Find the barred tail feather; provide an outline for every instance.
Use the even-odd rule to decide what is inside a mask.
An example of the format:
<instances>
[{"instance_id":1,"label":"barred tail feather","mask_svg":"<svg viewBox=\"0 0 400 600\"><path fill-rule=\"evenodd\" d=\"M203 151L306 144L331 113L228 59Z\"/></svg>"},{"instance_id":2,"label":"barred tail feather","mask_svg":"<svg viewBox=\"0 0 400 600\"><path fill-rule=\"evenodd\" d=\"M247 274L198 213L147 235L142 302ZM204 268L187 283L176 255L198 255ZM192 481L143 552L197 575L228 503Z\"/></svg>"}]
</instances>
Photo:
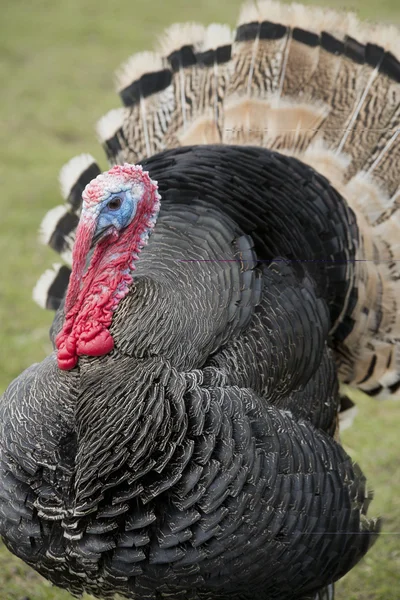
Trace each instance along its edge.
<instances>
[{"instance_id":1,"label":"barred tail feather","mask_svg":"<svg viewBox=\"0 0 400 600\"><path fill-rule=\"evenodd\" d=\"M80 209L82 193L87 183L97 176L101 172L94 158L88 154L82 154L73 158L64 165L60 171L59 175L59 179L62 195L70 209L78 213Z\"/></svg>"},{"instance_id":2,"label":"barred tail feather","mask_svg":"<svg viewBox=\"0 0 400 600\"><path fill-rule=\"evenodd\" d=\"M44 245L48 245L59 254L69 264L71 264L72 258L72 249L74 241L75 232L79 219L78 215L74 212L70 211L65 205L59 205L49 211L45 216L40 226L40 240Z\"/></svg>"},{"instance_id":3,"label":"barred tail feather","mask_svg":"<svg viewBox=\"0 0 400 600\"><path fill-rule=\"evenodd\" d=\"M100 168L93 157L88 154L82 154L73 158L62 167L59 174L60 189L66 204L56 206L45 214L40 227L40 242L54 249L68 265L72 265L72 250L75 238L75 233L79 220L82 193L86 185L101 172ZM40 307L55 310L59 307L68 286L70 268L57 263L40 277L33 291L33 299Z\"/></svg>"},{"instance_id":4,"label":"barred tail feather","mask_svg":"<svg viewBox=\"0 0 400 600\"><path fill-rule=\"evenodd\" d=\"M33 292L33 299L40 307L51 310L57 310L61 304L68 286L71 269L64 265L58 263L53 265L53 268L45 271L37 282Z\"/></svg>"}]
</instances>

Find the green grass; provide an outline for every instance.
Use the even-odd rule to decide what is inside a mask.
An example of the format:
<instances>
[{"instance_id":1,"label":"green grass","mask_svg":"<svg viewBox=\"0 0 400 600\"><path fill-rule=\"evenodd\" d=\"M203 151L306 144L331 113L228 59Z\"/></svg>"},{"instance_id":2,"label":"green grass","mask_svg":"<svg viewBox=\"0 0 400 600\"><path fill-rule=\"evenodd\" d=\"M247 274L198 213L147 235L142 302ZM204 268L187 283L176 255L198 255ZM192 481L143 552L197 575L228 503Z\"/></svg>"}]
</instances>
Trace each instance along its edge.
<instances>
[{"instance_id":1,"label":"green grass","mask_svg":"<svg viewBox=\"0 0 400 600\"><path fill-rule=\"evenodd\" d=\"M37 278L58 257L37 243L37 228L45 211L60 201L56 176L61 165L76 153L89 151L106 166L101 149L96 141L92 126L103 113L120 104L113 91L112 71L133 52L151 48L154 39L168 23L185 20L234 22L239 0L203 0L193 3L174 0L121 0L113 3L100 0L3 0L0 24L0 180L0 257L0 392L27 366L42 359L50 350L47 333L51 315L37 308L31 300L31 290ZM359 415L353 427L342 436L347 449L362 466L376 494L371 513L384 515L385 521L383 535L368 555L338 586L338 600L398 600L400 596L400 535L391 535L400 532L400 494L399 449L400 405L393 402L380 403L362 397ZM66 600L69 595L54 588L1 547L0 552L0 600ZM400 22L399 0L354 0L347 8L353 8L366 17L388 21ZM337 8L337 3L333 0L322 2Z\"/></svg>"}]
</instances>

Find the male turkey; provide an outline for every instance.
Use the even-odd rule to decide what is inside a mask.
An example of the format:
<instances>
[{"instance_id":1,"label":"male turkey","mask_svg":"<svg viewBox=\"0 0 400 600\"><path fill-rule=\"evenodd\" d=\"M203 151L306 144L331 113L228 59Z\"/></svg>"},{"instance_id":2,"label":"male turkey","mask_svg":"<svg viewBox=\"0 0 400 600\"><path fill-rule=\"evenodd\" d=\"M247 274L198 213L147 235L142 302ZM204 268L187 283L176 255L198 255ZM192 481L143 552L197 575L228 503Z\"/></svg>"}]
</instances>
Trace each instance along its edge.
<instances>
[{"instance_id":1,"label":"male turkey","mask_svg":"<svg viewBox=\"0 0 400 600\"><path fill-rule=\"evenodd\" d=\"M124 107L103 117L98 127L112 168L104 174L88 154L75 158L60 173L66 205L49 212L42 225L44 239L71 264L46 273L33 294L42 305L58 309L51 333L56 352L27 370L9 386L0 403L0 531L8 548L61 588L106 598L117 592L131 599L231 600L333 598L332 583L352 568L375 541L380 522L366 516L370 499L362 473L337 442L338 378L373 394L396 392L400 384L397 255L399 181L400 64L395 57L396 31L363 26L351 15L266 1L257 7L244 7L234 36L226 26L176 25L165 34L158 54L143 53L130 60L117 79Z\"/></svg>"}]
</instances>

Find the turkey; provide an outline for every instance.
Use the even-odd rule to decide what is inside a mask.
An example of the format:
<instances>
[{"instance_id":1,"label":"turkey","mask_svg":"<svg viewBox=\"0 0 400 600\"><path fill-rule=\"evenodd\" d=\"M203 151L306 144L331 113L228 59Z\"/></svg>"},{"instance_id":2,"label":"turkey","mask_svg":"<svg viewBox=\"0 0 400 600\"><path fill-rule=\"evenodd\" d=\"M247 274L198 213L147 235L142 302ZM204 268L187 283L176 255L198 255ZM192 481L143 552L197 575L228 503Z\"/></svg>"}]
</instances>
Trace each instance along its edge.
<instances>
[{"instance_id":1,"label":"turkey","mask_svg":"<svg viewBox=\"0 0 400 600\"><path fill-rule=\"evenodd\" d=\"M102 118L97 128L111 167L105 174L90 155L82 154L63 167L60 177L65 203L49 212L42 223L42 238L68 263L45 272L33 294L40 305L57 310L50 332L55 352L12 382L0 401L0 533L9 549L54 583L77 595L87 592L103 599L119 594L131 599L240 600L326 600L333 597L333 584L363 557L379 534L380 520L366 515L372 497L362 473L339 444L339 380L374 395L395 394L400 386L398 231L400 84L398 33L394 28L362 25L353 15L268 1L243 7L235 33L222 25L175 24L162 36L157 52L134 55L116 75L123 106Z\"/></svg>"}]
</instances>

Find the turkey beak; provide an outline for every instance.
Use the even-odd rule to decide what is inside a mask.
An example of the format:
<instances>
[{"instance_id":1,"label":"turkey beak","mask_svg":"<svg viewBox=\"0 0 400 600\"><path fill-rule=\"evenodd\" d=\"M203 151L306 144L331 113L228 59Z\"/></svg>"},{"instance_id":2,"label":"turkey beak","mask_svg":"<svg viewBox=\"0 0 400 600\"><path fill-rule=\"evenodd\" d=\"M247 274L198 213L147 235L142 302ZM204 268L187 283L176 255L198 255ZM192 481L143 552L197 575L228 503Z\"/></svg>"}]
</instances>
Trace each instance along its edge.
<instances>
[{"instance_id":1,"label":"turkey beak","mask_svg":"<svg viewBox=\"0 0 400 600\"><path fill-rule=\"evenodd\" d=\"M90 249L93 249L97 244L111 233L112 225L109 226L99 231L95 232L92 238Z\"/></svg>"}]
</instances>

